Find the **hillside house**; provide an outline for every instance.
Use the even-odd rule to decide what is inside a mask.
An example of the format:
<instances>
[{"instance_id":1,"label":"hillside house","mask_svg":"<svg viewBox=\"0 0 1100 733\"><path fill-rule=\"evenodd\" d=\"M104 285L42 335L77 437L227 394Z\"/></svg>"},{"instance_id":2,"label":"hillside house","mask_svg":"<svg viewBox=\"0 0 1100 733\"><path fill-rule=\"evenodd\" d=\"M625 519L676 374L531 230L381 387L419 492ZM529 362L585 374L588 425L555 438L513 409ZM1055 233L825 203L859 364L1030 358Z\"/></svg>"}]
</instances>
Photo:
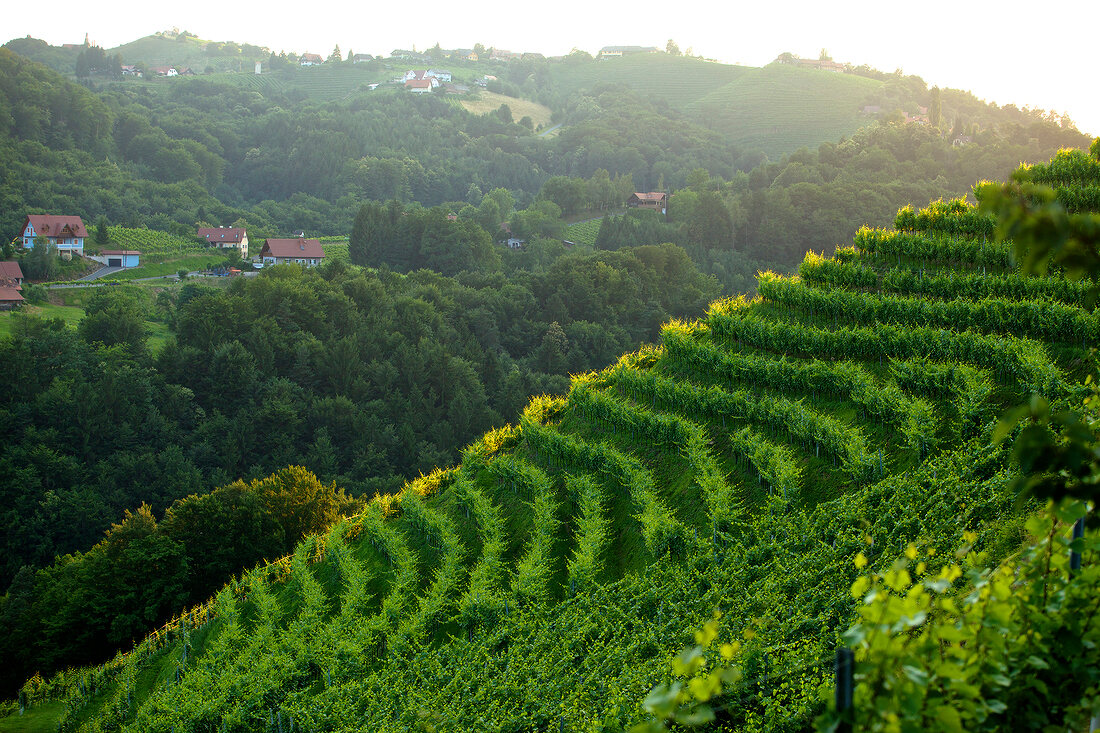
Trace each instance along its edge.
<instances>
[{"instance_id":1,"label":"hillside house","mask_svg":"<svg viewBox=\"0 0 1100 733\"><path fill-rule=\"evenodd\" d=\"M175 77L179 75L179 72L176 68L167 66L157 66L150 69L156 77Z\"/></svg>"},{"instance_id":2,"label":"hillside house","mask_svg":"<svg viewBox=\"0 0 1100 733\"><path fill-rule=\"evenodd\" d=\"M197 236L205 241L211 246L224 249L235 248L239 250L242 259L247 258L248 241L246 229L238 227L211 227L211 228L198 228Z\"/></svg>"},{"instance_id":3,"label":"hillside house","mask_svg":"<svg viewBox=\"0 0 1100 733\"><path fill-rule=\"evenodd\" d=\"M657 53L659 49L653 46L604 46L597 55L597 58L606 58L621 57L627 55Z\"/></svg>"},{"instance_id":4,"label":"hillside house","mask_svg":"<svg viewBox=\"0 0 1100 733\"><path fill-rule=\"evenodd\" d=\"M421 80L431 78L435 79L441 82L448 82L452 81L452 76L450 71L433 69L424 70L407 70L402 77L404 81L417 80Z\"/></svg>"},{"instance_id":5,"label":"hillside house","mask_svg":"<svg viewBox=\"0 0 1100 733\"><path fill-rule=\"evenodd\" d=\"M631 208L640 208L658 211L662 214L667 214L668 194L663 192L634 192L627 201L626 205Z\"/></svg>"},{"instance_id":6,"label":"hillside house","mask_svg":"<svg viewBox=\"0 0 1100 733\"><path fill-rule=\"evenodd\" d=\"M35 246L35 238L39 236L45 237L56 249L59 254L67 253L83 255L84 240L88 235L82 219L78 216L50 215L28 215L23 226L20 238L23 247L31 249Z\"/></svg>"},{"instance_id":7,"label":"hillside house","mask_svg":"<svg viewBox=\"0 0 1100 733\"><path fill-rule=\"evenodd\" d=\"M412 79L405 81L404 88L414 93L427 93L432 91L441 84L439 80L430 77L422 79Z\"/></svg>"},{"instance_id":8,"label":"hillside house","mask_svg":"<svg viewBox=\"0 0 1100 733\"><path fill-rule=\"evenodd\" d=\"M374 56L370 54L355 53L352 57L352 63L355 64L370 62L374 60Z\"/></svg>"},{"instance_id":9,"label":"hillside house","mask_svg":"<svg viewBox=\"0 0 1100 733\"><path fill-rule=\"evenodd\" d=\"M25 302L23 296L17 289L10 287L0 286L0 310L10 310L21 305Z\"/></svg>"},{"instance_id":10,"label":"hillside house","mask_svg":"<svg viewBox=\"0 0 1100 733\"><path fill-rule=\"evenodd\" d=\"M309 53L304 53L300 58L300 67L321 65L324 63L324 59L319 54Z\"/></svg>"},{"instance_id":11,"label":"hillside house","mask_svg":"<svg viewBox=\"0 0 1100 733\"><path fill-rule=\"evenodd\" d=\"M24 278L19 263L15 261L0 261L0 287L9 287L20 291Z\"/></svg>"},{"instance_id":12,"label":"hillside house","mask_svg":"<svg viewBox=\"0 0 1100 733\"><path fill-rule=\"evenodd\" d=\"M267 239L261 251L260 256L264 266L295 263L310 267L321 264L325 256L321 245L318 239L307 239L301 237L293 239Z\"/></svg>"},{"instance_id":13,"label":"hillside house","mask_svg":"<svg viewBox=\"0 0 1100 733\"><path fill-rule=\"evenodd\" d=\"M100 260L109 267L133 268L139 266L139 258L142 252L133 250L102 250Z\"/></svg>"}]
</instances>

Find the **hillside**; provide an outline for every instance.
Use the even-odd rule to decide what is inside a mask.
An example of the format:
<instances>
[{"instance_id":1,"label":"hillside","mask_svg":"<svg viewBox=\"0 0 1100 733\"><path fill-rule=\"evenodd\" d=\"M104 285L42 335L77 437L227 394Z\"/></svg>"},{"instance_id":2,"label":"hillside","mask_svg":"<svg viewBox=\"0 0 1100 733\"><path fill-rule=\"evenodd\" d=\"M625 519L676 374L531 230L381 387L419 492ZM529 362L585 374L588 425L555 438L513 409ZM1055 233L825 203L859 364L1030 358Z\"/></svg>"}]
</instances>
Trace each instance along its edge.
<instances>
[{"instance_id":1,"label":"hillside","mask_svg":"<svg viewBox=\"0 0 1100 733\"><path fill-rule=\"evenodd\" d=\"M870 124L871 119L861 113L862 106L883 86L881 82L855 75L831 73L778 64L772 64L744 75L691 102L686 110L713 127L731 135L734 141L747 147L762 150L774 158L802 147L813 148L823 142L849 137L859 128Z\"/></svg>"},{"instance_id":2,"label":"hillside","mask_svg":"<svg viewBox=\"0 0 1100 733\"><path fill-rule=\"evenodd\" d=\"M1085 306L1088 286L1057 275L1028 279L1013 272L1009 244L992 241L992 219L961 202L936 202L925 209L900 211L893 230L864 230L832 260L809 255L796 278L761 274L758 300L720 300L699 321L667 323L660 347L633 352L605 371L576 376L566 398L535 398L517 425L490 432L466 450L460 465L419 479L276 563L252 571L106 667L63 675L51 689L69 694L62 730L351 730L618 730L669 704L647 691L668 677L669 661L720 608L722 619L694 637L700 648L679 658L689 673L714 638L742 674L728 679L711 730L793 730L809 728L830 693L834 649L857 613L850 587L865 564L883 573L899 604L911 582L905 558L921 561L912 572L942 581L914 585L907 600L951 587L955 549L967 563L1000 563L1048 529L1028 519L1033 506L1015 507L1007 447L990 442L999 412L1034 392L1061 406L1077 402L1084 345L1096 344L1100 323ZM1062 697L1087 698L1088 681L1053 684L1060 663L1033 666L1028 700L1013 697L1016 687L970 671L981 692L983 729L1005 729L1023 706L1050 715ZM1075 210L1095 210L1095 197L1074 194L1100 183L1100 160L1065 154L1039 174ZM941 612L989 599L987 592L964 601L975 571ZM928 715L959 720L952 697ZM980 617L996 637L1010 620ZM999 603L1009 586L993 585ZM904 617L897 630L921 625ZM938 648L958 651L945 637Z\"/></svg>"},{"instance_id":3,"label":"hillside","mask_svg":"<svg viewBox=\"0 0 1100 733\"><path fill-rule=\"evenodd\" d=\"M847 136L872 121L860 112L883 87L883 82L851 74L837 74L778 64L758 68L722 64L658 53L630 55L587 64L564 64L552 68L552 77L561 89L573 93L602 86L627 86L641 95L659 99L688 114L690 118L720 132L747 149L763 151L774 159L803 146L812 147Z\"/></svg>"}]
</instances>

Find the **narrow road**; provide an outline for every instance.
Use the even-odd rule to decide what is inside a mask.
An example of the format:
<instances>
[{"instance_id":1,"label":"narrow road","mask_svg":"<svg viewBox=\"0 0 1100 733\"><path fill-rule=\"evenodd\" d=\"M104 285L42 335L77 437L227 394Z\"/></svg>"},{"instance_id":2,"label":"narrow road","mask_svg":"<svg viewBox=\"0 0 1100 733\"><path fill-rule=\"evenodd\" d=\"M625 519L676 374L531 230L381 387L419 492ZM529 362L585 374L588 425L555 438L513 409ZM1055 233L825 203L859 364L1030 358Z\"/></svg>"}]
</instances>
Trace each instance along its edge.
<instances>
[{"instance_id":1,"label":"narrow road","mask_svg":"<svg viewBox=\"0 0 1100 733\"><path fill-rule=\"evenodd\" d=\"M87 275L80 277L75 281L92 281L118 272L125 268L119 267L111 267L105 266Z\"/></svg>"},{"instance_id":2,"label":"narrow road","mask_svg":"<svg viewBox=\"0 0 1100 733\"><path fill-rule=\"evenodd\" d=\"M561 127L563 123L559 123L547 129L542 131L538 136L540 137L544 137Z\"/></svg>"}]
</instances>

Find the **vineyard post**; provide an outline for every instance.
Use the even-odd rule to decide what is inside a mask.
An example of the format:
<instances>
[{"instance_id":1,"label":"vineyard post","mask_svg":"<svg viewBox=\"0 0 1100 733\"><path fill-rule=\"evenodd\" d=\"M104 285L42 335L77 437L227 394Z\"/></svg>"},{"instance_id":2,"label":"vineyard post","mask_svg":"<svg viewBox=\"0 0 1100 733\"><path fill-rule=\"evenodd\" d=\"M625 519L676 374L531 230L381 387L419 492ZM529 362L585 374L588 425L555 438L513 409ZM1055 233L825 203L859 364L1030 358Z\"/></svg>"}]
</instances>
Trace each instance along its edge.
<instances>
[{"instance_id":1,"label":"vineyard post","mask_svg":"<svg viewBox=\"0 0 1100 733\"><path fill-rule=\"evenodd\" d=\"M1070 555L1070 571L1071 577L1081 570L1082 563L1082 555L1076 550L1071 548ZM1084 534L1084 518L1082 517L1077 519L1073 526L1072 535L1072 540L1077 540L1083 538Z\"/></svg>"},{"instance_id":2,"label":"vineyard post","mask_svg":"<svg viewBox=\"0 0 1100 733\"><path fill-rule=\"evenodd\" d=\"M853 733L853 676L854 654L851 649L843 647L837 649L835 665L835 705L839 720L836 730L839 733Z\"/></svg>"}]
</instances>

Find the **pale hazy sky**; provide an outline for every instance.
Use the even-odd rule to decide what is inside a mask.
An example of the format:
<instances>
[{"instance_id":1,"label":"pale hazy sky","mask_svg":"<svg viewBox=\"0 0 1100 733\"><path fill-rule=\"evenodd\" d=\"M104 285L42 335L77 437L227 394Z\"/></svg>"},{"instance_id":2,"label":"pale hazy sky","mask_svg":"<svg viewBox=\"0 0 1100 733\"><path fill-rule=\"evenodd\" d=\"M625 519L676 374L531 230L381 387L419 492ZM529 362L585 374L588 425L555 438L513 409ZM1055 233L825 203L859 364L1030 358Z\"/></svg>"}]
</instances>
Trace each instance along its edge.
<instances>
[{"instance_id":1,"label":"pale hazy sky","mask_svg":"<svg viewBox=\"0 0 1100 733\"><path fill-rule=\"evenodd\" d=\"M566 0L526 3L491 0L467 4L434 0L404 3L191 0L186 3L135 3L46 0L40 3L13 3L0 14L0 42L30 34L54 44L83 41L85 32L106 49L173 26L210 40L246 42L281 50L329 54L337 43L343 52L386 53L395 48L470 47L476 42L509 50L561 55L575 47L595 53L602 45L663 45L671 37L683 49L726 62L760 66L785 51L812 58L825 47L835 60L920 75L930 84L969 90L984 100L1067 112L1083 131L1100 136L1100 78L1094 31L1097 20L1096 0L998 1L894 3L887 0L849 0L845 2L702 2L698 0L613 2Z\"/></svg>"}]
</instances>

